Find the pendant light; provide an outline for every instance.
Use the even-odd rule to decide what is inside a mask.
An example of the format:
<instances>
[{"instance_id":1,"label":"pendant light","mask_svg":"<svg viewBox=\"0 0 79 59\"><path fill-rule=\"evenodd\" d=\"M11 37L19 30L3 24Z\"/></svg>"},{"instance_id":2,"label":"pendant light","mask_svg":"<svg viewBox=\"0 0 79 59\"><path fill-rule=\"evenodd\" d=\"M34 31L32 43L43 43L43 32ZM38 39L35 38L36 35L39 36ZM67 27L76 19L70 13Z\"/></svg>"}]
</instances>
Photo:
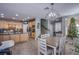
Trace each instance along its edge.
<instances>
[{"instance_id":1,"label":"pendant light","mask_svg":"<svg viewBox=\"0 0 79 59\"><path fill-rule=\"evenodd\" d=\"M47 14L47 18L53 20L54 20L59 17L60 17L60 15L54 8L54 3L51 3L50 6L51 7L46 9L49 9L49 13Z\"/></svg>"}]
</instances>

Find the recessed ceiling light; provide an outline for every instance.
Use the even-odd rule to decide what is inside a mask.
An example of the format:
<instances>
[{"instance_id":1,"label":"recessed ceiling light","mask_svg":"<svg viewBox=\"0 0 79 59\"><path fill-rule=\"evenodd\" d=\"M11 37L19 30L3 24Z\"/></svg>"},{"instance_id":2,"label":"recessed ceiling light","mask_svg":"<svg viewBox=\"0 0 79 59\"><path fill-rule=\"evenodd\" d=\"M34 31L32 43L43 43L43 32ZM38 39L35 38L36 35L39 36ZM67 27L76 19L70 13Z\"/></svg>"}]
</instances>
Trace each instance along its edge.
<instances>
[{"instance_id":1,"label":"recessed ceiling light","mask_svg":"<svg viewBox=\"0 0 79 59\"><path fill-rule=\"evenodd\" d=\"M16 16L19 16L17 13Z\"/></svg>"},{"instance_id":2,"label":"recessed ceiling light","mask_svg":"<svg viewBox=\"0 0 79 59\"><path fill-rule=\"evenodd\" d=\"M5 13L1 13L0 15L3 16L4 14Z\"/></svg>"},{"instance_id":3,"label":"recessed ceiling light","mask_svg":"<svg viewBox=\"0 0 79 59\"><path fill-rule=\"evenodd\" d=\"M4 13L2 13L0 14L1 18L4 18Z\"/></svg>"}]
</instances>

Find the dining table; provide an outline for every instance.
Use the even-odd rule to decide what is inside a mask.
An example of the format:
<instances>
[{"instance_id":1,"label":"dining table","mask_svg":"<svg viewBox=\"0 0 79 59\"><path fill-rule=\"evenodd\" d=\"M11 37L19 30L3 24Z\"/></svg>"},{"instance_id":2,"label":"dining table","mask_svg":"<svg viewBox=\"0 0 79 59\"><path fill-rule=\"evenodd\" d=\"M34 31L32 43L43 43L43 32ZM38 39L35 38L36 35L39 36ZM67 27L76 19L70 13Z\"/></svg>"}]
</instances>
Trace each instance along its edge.
<instances>
[{"instance_id":1,"label":"dining table","mask_svg":"<svg viewBox=\"0 0 79 59\"><path fill-rule=\"evenodd\" d=\"M49 37L47 40L47 46L53 49L53 53L55 56L57 52L57 48L59 44L59 39L58 41L59 37Z\"/></svg>"}]
</instances>

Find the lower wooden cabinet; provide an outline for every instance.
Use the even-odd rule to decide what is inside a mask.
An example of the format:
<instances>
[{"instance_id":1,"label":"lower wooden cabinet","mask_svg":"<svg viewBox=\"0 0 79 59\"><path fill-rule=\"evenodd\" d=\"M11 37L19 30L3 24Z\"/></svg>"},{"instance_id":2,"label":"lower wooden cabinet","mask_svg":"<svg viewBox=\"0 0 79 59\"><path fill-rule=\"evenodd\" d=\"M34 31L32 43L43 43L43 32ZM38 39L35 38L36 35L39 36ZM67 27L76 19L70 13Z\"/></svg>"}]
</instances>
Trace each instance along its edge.
<instances>
[{"instance_id":1,"label":"lower wooden cabinet","mask_svg":"<svg viewBox=\"0 0 79 59\"><path fill-rule=\"evenodd\" d=\"M3 41L11 40L10 39L10 35L3 35Z\"/></svg>"},{"instance_id":2,"label":"lower wooden cabinet","mask_svg":"<svg viewBox=\"0 0 79 59\"><path fill-rule=\"evenodd\" d=\"M10 35L10 38L12 41L13 39L16 44L16 35Z\"/></svg>"},{"instance_id":3,"label":"lower wooden cabinet","mask_svg":"<svg viewBox=\"0 0 79 59\"><path fill-rule=\"evenodd\" d=\"M28 41L28 34L21 34L20 38L20 42Z\"/></svg>"},{"instance_id":4,"label":"lower wooden cabinet","mask_svg":"<svg viewBox=\"0 0 79 59\"><path fill-rule=\"evenodd\" d=\"M19 34L15 34L17 35L12 35L10 36L12 41L13 40L16 42L14 43L19 43L20 42L20 38Z\"/></svg>"},{"instance_id":5,"label":"lower wooden cabinet","mask_svg":"<svg viewBox=\"0 0 79 59\"><path fill-rule=\"evenodd\" d=\"M18 43L20 42L20 35L17 34L15 37L15 42Z\"/></svg>"},{"instance_id":6,"label":"lower wooden cabinet","mask_svg":"<svg viewBox=\"0 0 79 59\"><path fill-rule=\"evenodd\" d=\"M0 35L0 42L4 41L3 40L3 35Z\"/></svg>"},{"instance_id":7,"label":"lower wooden cabinet","mask_svg":"<svg viewBox=\"0 0 79 59\"><path fill-rule=\"evenodd\" d=\"M15 43L18 43L28 41L29 37L28 39L28 34L14 34L16 35L12 34L14 35L0 35L0 42L3 41L10 40L14 40Z\"/></svg>"}]
</instances>

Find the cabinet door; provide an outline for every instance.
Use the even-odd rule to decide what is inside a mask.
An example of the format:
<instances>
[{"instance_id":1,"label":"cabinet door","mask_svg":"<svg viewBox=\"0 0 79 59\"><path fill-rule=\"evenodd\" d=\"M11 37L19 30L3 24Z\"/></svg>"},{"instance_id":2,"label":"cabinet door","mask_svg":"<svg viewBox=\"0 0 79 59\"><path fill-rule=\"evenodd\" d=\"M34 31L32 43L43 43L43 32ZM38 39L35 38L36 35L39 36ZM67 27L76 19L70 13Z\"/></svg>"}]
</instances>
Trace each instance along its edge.
<instances>
[{"instance_id":1,"label":"cabinet door","mask_svg":"<svg viewBox=\"0 0 79 59\"><path fill-rule=\"evenodd\" d=\"M20 38L19 34L16 34L15 38L15 42L17 43L21 42L20 41L19 42Z\"/></svg>"},{"instance_id":2,"label":"cabinet door","mask_svg":"<svg viewBox=\"0 0 79 59\"><path fill-rule=\"evenodd\" d=\"M8 23L9 22L5 21L3 23L3 28L7 28L6 29L8 28Z\"/></svg>"},{"instance_id":3,"label":"cabinet door","mask_svg":"<svg viewBox=\"0 0 79 59\"><path fill-rule=\"evenodd\" d=\"M11 35L11 40L14 40L15 43L19 43L20 42L19 39L20 39L18 34L14 35Z\"/></svg>"},{"instance_id":4,"label":"cabinet door","mask_svg":"<svg viewBox=\"0 0 79 59\"><path fill-rule=\"evenodd\" d=\"M21 37L20 42L22 42L28 41L28 35L26 34L21 34L21 35L20 39Z\"/></svg>"},{"instance_id":5,"label":"cabinet door","mask_svg":"<svg viewBox=\"0 0 79 59\"><path fill-rule=\"evenodd\" d=\"M32 38L35 38L35 32L32 32Z\"/></svg>"},{"instance_id":6,"label":"cabinet door","mask_svg":"<svg viewBox=\"0 0 79 59\"><path fill-rule=\"evenodd\" d=\"M0 21L0 28L8 28L8 22L4 21Z\"/></svg>"},{"instance_id":7,"label":"cabinet door","mask_svg":"<svg viewBox=\"0 0 79 59\"><path fill-rule=\"evenodd\" d=\"M11 40L10 39L10 35L3 35L3 41Z\"/></svg>"},{"instance_id":8,"label":"cabinet door","mask_svg":"<svg viewBox=\"0 0 79 59\"><path fill-rule=\"evenodd\" d=\"M14 43L16 41L15 37L16 39L16 35L10 35L11 40L14 40Z\"/></svg>"},{"instance_id":9,"label":"cabinet door","mask_svg":"<svg viewBox=\"0 0 79 59\"><path fill-rule=\"evenodd\" d=\"M11 35L11 40L14 40L15 43L19 43L20 41L20 34L15 34L17 35Z\"/></svg>"},{"instance_id":10,"label":"cabinet door","mask_svg":"<svg viewBox=\"0 0 79 59\"><path fill-rule=\"evenodd\" d=\"M4 25L3 21L0 21L0 28L3 28L4 26Z\"/></svg>"},{"instance_id":11,"label":"cabinet door","mask_svg":"<svg viewBox=\"0 0 79 59\"><path fill-rule=\"evenodd\" d=\"M0 35L0 42L4 41L3 40L3 35Z\"/></svg>"}]
</instances>

